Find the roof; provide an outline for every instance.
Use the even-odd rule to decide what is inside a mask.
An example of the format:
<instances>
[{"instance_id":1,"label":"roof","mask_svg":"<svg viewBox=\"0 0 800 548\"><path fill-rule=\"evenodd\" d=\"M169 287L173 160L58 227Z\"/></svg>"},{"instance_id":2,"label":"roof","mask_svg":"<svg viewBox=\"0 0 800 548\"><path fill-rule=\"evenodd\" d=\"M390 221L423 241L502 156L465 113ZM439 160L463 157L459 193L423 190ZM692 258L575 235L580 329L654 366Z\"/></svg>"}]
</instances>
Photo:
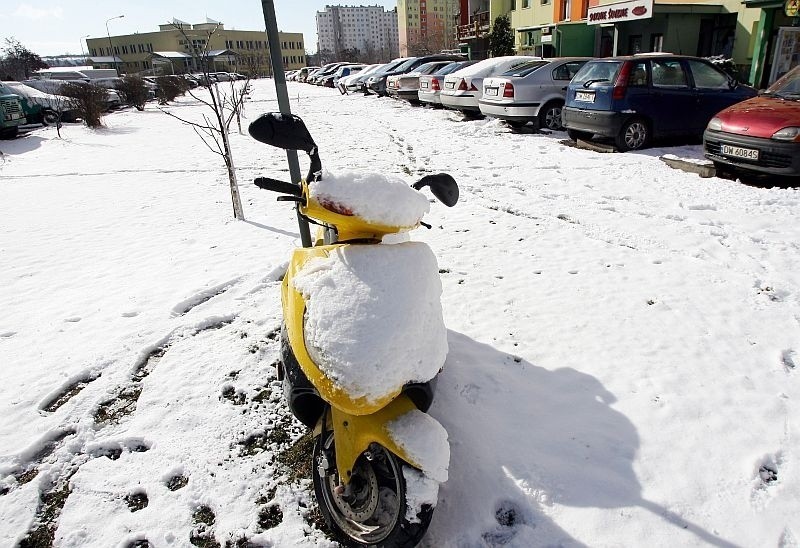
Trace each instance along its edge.
<instances>
[{"instance_id":1,"label":"roof","mask_svg":"<svg viewBox=\"0 0 800 548\"><path fill-rule=\"evenodd\" d=\"M150 54L154 57L158 57L174 59L180 59L191 58L192 56L188 54L183 52L171 51L161 51L157 52L153 52Z\"/></svg>"},{"instance_id":2,"label":"roof","mask_svg":"<svg viewBox=\"0 0 800 548\"><path fill-rule=\"evenodd\" d=\"M123 61L120 57L114 56L102 56L98 57L89 57L89 60L93 63L123 63ZM73 66L70 70L76 70Z\"/></svg>"}]
</instances>

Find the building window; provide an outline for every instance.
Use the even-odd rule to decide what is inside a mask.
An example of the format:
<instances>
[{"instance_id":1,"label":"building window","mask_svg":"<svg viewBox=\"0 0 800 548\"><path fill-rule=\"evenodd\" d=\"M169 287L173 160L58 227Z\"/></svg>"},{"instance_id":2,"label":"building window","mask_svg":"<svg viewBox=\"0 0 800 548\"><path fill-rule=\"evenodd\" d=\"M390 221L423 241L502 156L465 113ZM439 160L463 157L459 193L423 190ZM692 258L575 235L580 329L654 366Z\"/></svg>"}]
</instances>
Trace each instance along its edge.
<instances>
[{"instance_id":1,"label":"building window","mask_svg":"<svg viewBox=\"0 0 800 548\"><path fill-rule=\"evenodd\" d=\"M530 0L522 0L522 9L526 9L530 7Z\"/></svg>"},{"instance_id":2,"label":"building window","mask_svg":"<svg viewBox=\"0 0 800 548\"><path fill-rule=\"evenodd\" d=\"M569 21L571 14L571 0L562 0L560 18L561 21Z\"/></svg>"},{"instance_id":3,"label":"building window","mask_svg":"<svg viewBox=\"0 0 800 548\"><path fill-rule=\"evenodd\" d=\"M652 34L650 41L650 52L663 52L663 34Z\"/></svg>"}]
</instances>

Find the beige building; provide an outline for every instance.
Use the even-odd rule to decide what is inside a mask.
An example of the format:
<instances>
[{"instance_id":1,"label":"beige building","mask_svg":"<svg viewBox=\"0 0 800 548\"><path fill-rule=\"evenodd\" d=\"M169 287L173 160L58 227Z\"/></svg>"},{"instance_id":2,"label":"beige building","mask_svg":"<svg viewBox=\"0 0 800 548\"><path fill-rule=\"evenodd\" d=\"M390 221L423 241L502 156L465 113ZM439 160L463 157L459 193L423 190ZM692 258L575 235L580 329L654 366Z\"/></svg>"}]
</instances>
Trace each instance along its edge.
<instances>
[{"instance_id":1,"label":"beige building","mask_svg":"<svg viewBox=\"0 0 800 548\"><path fill-rule=\"evenodd\" d=\"M460 11L459 0L398 0L397 7L399 46L401 56L418 55L429 53L437 53L443 50L449 50L457 47L455 31Z\"/></svg>"},{"instance_id":2,"label":"beige building","mask_svg":"<svg viewBox=\"0 0 800 548\"><path fill-rule=\"evenodd\" d=\"M205 23L191 24L175 19L172 23L160 25L157 32L89 38L86 42L92 64L96 67L118 68L120 73L164 74L193 72L202 69L198 65L204 51L208 52L211 71L231 71L264 75L271 74L270 54L265 30L227 30L222 23L207 19ZM298 69L306 65L304 40L302 33L279 32L279 37L284 70Z\"/></svg>"}]
</instances>

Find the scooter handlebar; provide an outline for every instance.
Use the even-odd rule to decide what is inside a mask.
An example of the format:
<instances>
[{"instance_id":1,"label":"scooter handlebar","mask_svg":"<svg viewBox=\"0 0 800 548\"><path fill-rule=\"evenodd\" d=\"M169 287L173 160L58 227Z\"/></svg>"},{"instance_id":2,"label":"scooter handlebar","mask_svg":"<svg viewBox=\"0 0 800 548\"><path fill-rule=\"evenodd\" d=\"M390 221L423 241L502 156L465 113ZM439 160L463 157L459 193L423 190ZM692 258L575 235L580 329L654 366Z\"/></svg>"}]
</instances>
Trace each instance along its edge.
<instances>
[{"instance_id":1,"label":"scooter handlebar","mask_svg":"<svg viewBox=\"0 0 800 548\"><path fill-rule=\"evenodd\" d=\"M296 184L265 177L259 177L254 180L255 185L259 188L283 194L286 194L298 197L302 196L302 188Z\"/></svg>"}]
</instances>

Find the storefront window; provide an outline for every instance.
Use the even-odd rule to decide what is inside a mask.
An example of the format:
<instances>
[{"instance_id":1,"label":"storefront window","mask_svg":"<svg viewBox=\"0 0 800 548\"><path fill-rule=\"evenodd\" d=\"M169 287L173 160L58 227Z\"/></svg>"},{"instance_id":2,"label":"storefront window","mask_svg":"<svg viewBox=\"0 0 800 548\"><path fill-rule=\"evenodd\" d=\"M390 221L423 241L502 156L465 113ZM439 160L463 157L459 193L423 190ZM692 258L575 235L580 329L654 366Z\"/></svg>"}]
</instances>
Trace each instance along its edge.
<instances>
[{"instance_id":1,"label":"storefront window","mask_svg":"<svg viewBox=\"0 0 800 548\"><path fill-rule=\"evenodd\" d=\"M652 34L650 42L650 52L663 52L663 34Z\"/></svg>"}]
</instances>

